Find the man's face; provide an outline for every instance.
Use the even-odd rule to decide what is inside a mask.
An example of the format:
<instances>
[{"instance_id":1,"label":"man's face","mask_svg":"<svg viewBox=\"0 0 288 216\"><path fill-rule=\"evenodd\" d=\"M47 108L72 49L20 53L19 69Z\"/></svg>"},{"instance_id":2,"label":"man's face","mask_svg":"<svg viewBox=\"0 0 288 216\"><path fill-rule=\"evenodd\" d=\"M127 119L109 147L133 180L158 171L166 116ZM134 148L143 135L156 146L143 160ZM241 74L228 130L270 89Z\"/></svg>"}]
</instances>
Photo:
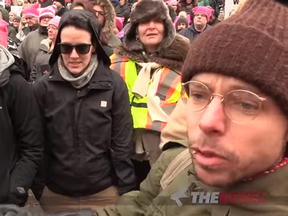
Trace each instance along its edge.
<instances>
[{"instance_id":1,"label":"man's face","mask_svg":"<svg viewBox=\"0 0 288 216\"><path fill-rule=\"evenodd\" d=\"M194 17L193 21L194 25L206 26L207 24L207 16L205 14L199 13L200 14L195 14Z\"/></svg>"},{"instance_id":2,"label":"man's face","mask_svg":"<svg viewBox=\"0 0 288 216\"><path fill-rule=\"evenodd\" d=\"M38 25L38 17L31 17L33 16L29 17L25 16L26 22L27 23L29 27L34 27L37 23Z\"/></svg>"},{"instance_id":3,"label":"man's face","mask_svg":"<svg viewBox=\"0 0 288 216\"><path fill-rule=\"evenodd\" d=\"M93 5L93 9L97 12L95 14L97 18L100 25L104 26L105 22L105 17L104 8L102 6L98 5Z\"/></svg>"},{"instance_id":4,"label":"man's face","mask_svg":"<svg viewBox=\"0 0 288 216\"><path fill-rule=\"evenodd\" d=\"M278 164L282 159L287 140L287 120L273 100L260 92L257 88L235 79L217 74L209 73L205 73L194 76L192 80L199 81L209 87L211 93L216 93L225 96L227 93L237 89L248 90L266 99L260 106L257 101L247 97L240 96L239 92L225 102L225 109L218 94L203 111L196 111L195 109L204 98L209 98L209 93L206 97L202 97L204 88L192 87L190 84L189 98L187 101L187 123L189 142L189 147L197 177L203 182L208 185L219 187L230 185L261 172L265 171ZM242 123L234 123L235 119L250 119L258 109L259 111L253 120ZM234 121L231 120L232 112ZM191 89L194 89L192 94Z\"/></svg>"},{"instance_id":5,"label":"man's face","mask_svg":"<svg viewBox=\"0 0 288 216\"><path fill-rule=\"evenodd\" d=\"M7 1L5 1L5 7L10 7L10 3Z\"/></svg>"},{"instance_id":6,"label":"man's face","mask_svg":"<svg viewBox=\"0 0 288 216\"><path fill-rule=\"evenodd\" d=\"M187 27L185 23L179 23L177 27L177 30L181 30L187 28Z\"/></svg>"},{"instance_id":7,"label":"man's face","mask_svg":"<svg viewBox=\"0 0 288 216\"><path fill-rule=\"evenodd\" d=\"M119 3L120 1L120 5L124 5L125 4L125 0L120 0Z\"/></svg>"},{"instance_id":8,"label":"man's face","mask_svg":"<svg viewBox=\"0 0 288 216\"><path fill-rule=\"evenodd\" d=\"M90 62L92 54L97 49L93 46L89 46L88 52L84 54L78 53L76 49L74 47L71 53L62 53L61 55L65 66L69 71L69 72L75 76L77 76L81 75L88 66ZM60 34L61 40L61 44L64 44L69 46L72 45L78 45L82 44L87 45L91 44L91 33L85 30L76 28L72 26L68 26L63 28Z\"/></svg>"}]
</instances>

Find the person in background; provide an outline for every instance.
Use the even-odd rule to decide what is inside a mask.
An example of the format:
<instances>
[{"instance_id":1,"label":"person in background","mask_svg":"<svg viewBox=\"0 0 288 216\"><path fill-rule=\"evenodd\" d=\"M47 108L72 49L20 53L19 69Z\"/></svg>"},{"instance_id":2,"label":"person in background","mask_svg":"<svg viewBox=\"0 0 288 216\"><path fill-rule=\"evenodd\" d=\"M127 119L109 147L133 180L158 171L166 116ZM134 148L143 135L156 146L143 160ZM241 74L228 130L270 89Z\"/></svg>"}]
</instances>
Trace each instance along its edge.
<instances>
[{"instance_id":1,"label":"person in background","mask_svg":"<svg viewBox=\"0 0 288 216\"><path fill-rule=\"evenodd\" d=\"M56 13L57 16L63 16L68 10L66 7L66 5L65 0L54 0L53 3L53 4L57 6Z\"/></svg>"},{"instance_id":2,"label":"person in background","mask_svg":"<svg viewBox=\"0 0 288 216\"><path fill-rule=\"evenodd\" d=\"M123 25L124 19L123 17L116 17L116 30L114 32L121 41L122 41L122 40L124 37L124 29Z\"/></svg>"},{"instance_id":3,"label":"person in background","mask_svg":"<svg viewBox=\"0 0 288 216\"><path fill-rule=\"evenodd\" d=\"M23 6L23 0L18 0L17 2L17 6Z\"/></svg>"},{"instance_id":4,"label":"person in background","mask_svg":"<svg viewBox=\"0 0 288 216\"><path fill-rule=\"evenodd\" d=\"M178 33L186 37L190 40L190 43L192 43L198 36L200 34L210 27L207 23L210 21L211 16L213 12L213 10L207 7L203 6L198 6L193 9L194 17L190 27L182 30Z\"/></svg>"},{"instance_id":5,"label":"person in background","mask_svg":"<svg viewBox=\"0 0 288 216\"><path fill-rule=\"evenodd\" d=\"M15 40L16 38L16 33L17 35L15 28L14 30L13 26L10 26L9 23L9 14L7 10L1 6L0 5L0 10L2 15L2 19L6 22L8 23L8 34L9 38L12 38L10 39Z\"/></svg>"},{"instance_id":6,"label":"person in background","mask_svg":"<svg viewBox=\"0 0 288 216\"><path fill-rule=\"evenodd\" d=\"M46 186L40 199L40 205L46 213L53 213L75 211L82 209L91 209L95 210L101 207L115 205L120 195L129 192L135 188L134 168L131 159L133 125L127 88L122 78L115 72L110 69L110 60L103 49L99 40L99 32L101 28L93 13L85 10L69 10L61 19L53 52L49 61L52 70L33 84L34 92L42 114L43 123L46 130L45 141L47 150L44 154L46 163L42 172L46 175Z\"/></svg>"},{"instance_id":7,"label":"person in background","mask_svg":"<svg viewBox=\"0 0 288 216\"><path fill-rule=\"evenodd\" d=\"M10 11L9 14L9 25L12 25L13 23L14 18L16 15L16 14ZM7 9L6 8L6 10L7 10Z\"/></svg>"},{"instance_id":8,"label":"person in background","mask_svg":"<svg viewBox=\"0 0 288 216\"><path fill-rule=\"evenodd\" d=\"M20 25L21 19L19 16L15 16L13 20L13 23L12 24L16 31L16 33L18 33Z\"/></svg>"},{"instance_id":9,"label":"person in background","mask_svg":"<svg viewBox=\"0 0 288 216\"><path fill-rule=\"evenodd\" d=\"M24 40L28 34L29 33L38 29L39 27L39 13L38 8L39 10L39 5L37 4L33 5L32 5L25 8L23 12L23 17L26 21L26 25L22 30L22 31L18 33L17 37L21 42L24 41Z\"/></svg>"},{"instance_id":10,"label":"person in background","mask_svg":"<svg viewBox=\"0 0 288 216\"><path fill-rule=\"evenodd\" d=\"M129 91L131 110L134 122L134 153L133 157L135 165L136 174L138 178L138 184L144 180L151 167L156 161L161 153L159 146L160 140L160 135L168 120L170 115L181 96L181 74L180 70L189 48L189 40L180 35L176 34L175 28L168 13L168 6L161 0L140 0L131 12L131 22L124 38L123 43L119 48L115 49L115 53L111 58L111 68L120 74L125 81Z\"/></svg>"},{"instance_id":11,"label":"person in background","mask_svg":"<svg viewBox=\"0 0 288 216\"><path fill-rule=\"evenodd\" d=\"M198 5L198 0L179 0L179 13L180 11L184 11L188 14L190 14L193 8L197 7Z\"/></svg>"},{"instance_id":12,"label":"person in background","mask_svg":"<svg viewBox=\"0 0 288 216\"><path fill-rule=\"evenodd\" d=\"M25 61L27 65L27 71L30 75L35 62L36 56L38 52L40 44L40 42L48 37L47 27L49 22L55 16L55 12L56 6L52 5L45 8L41 8L39 11L39 24L40 24L38 29L32 32L30 32L21 44L19 48L19 55L21 59Z\"/></svg>"},{"instance_id":13,"label":"person in background","mask_svg":"<svg viewBox=\"0 0 288 216\"><path fill-rule=\"evenodd\" d=\"M0 98L1 109L0 116L0 164L0 179L1 183L0 190L0 204L12 204L23 207L28 199L28 191L33 181L35 174L43 155L43 133L39 110L32 91L32 87L28 84L24 77L25 71L21 60L14 56L4 47L0 44L0 87L1 91ZM0 41L4 38L0 35Z\"/></svg>"},{"instance_id":14,"label":"person in background","mask_svg":"<svg viewBox=\"0 0 288 216\"><path fill-rule=\"evenodd\" d=\"M9 13L11 10L11 2L9 0L5 0L5 8Z\"/></svg>"},{"instance_id":15,"label":"person in background","mask_svg":"<svg viewBox=\"0 0 288 216\"><path fill-rule=\"evenodd\" d=\"M31 83L37 80L44 75L50 71L50 69L49 60L54 48L56 45L56 39L58 32L58 28L61 17L59 16L55 16L54 18L49 21L47 29L48 29L48 37L47 39L43 39L40 44L38 53L37 54L33 68L31 72L30 79Z\"/></svg>"},{"instance_id":16,"label":"person in background","mask_svg":"<svg viewBox=\"0 0 288 216\"><path fill-rule=\"evenodd\" d=\"M188 28L188 24L187 15L184 11L181 11L179 14L178 18L177 16L177 21L175 20L176 21L175 26L176 30L178 33L183 29L184 29Z\"/></svg>"},{"instance_id":17,"label":"person in background","mask_svg":"<svg viewBox=\"0 0 288 216\"><path fill-rule=\"evenodd\" d=\"M115 10L110 0L90 0L93 5L93 9L95 10L95 14L98 20L98 21L102 27L101 36L101 40L102 44L108 45L109 47L114 48L118 47L121 43L120 39L114 34L114 30L116 25L115 22L116 15Z\"/></svg>"},{"instance_id":18,"label":"person in background","mask_svg":"<svg viewBox=\"0 0 288 216\"><path fill-rule=\"evenodd\" d=\"M124 19L123 26L125 26L127 22L129 17L130 17L131 9L131 7L127 1L128 0L120 0L118 5L117 5L115 9L116 13L116 17L123 17Z\"/></svg>"},{"instance_id":19,"label":"person in background","mask_svg":"<svg viewBox=\"0 0 288 216\"><path fill-rule=\"evenodd\" d=\"M76 0L78 1L74 1L71 8L72 9L77 10L75 9L85 10L89 11L94 14L96 20L97 19L98 21L98 16L96 11L93 9L93 5L90 0ZM98 26L101 28L100 41L104 50L107 55L107 56L111 56L113 53L113 49L111 47L107 46L107 42L105 38L103 36L102 30L103 26L101 25ZM101 36L102 34L102 38Z\"/></svg>"}]
</instances>

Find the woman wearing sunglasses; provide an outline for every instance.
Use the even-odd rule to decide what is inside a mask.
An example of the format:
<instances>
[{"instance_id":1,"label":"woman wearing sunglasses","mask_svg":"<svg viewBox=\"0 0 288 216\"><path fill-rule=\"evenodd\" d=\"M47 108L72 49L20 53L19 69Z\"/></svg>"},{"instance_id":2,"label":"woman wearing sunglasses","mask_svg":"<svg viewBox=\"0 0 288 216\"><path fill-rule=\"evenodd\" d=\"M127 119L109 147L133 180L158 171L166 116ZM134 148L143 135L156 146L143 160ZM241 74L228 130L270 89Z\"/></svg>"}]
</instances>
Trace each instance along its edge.
<instances>
[{"instance_id":1,"label":"woman wearing sunglasses","mask_svg":"<svg viewBox=\"0 0 288 216\"><path fill-rule=\"evenodd\" d=\"M64 212L85 209L96 209L100 207L112 205L116 203L120 195L134 189L134 169L130 158L133 128L128 94L126 85L122 78L109 68L110 60L101 46L99 39L99 23L91 12L82 10L72 10L64 14L60 22L56 44L50 59L51 71L34 84L35 94L43 116L45 131L46 150L44 154L45 163L43 170L46 175L45 187L41 198L42 191L38 189L38 198L43 209L47 212ZM39 183L38 188L42 188Z\"/></svg>"}]
</instances>

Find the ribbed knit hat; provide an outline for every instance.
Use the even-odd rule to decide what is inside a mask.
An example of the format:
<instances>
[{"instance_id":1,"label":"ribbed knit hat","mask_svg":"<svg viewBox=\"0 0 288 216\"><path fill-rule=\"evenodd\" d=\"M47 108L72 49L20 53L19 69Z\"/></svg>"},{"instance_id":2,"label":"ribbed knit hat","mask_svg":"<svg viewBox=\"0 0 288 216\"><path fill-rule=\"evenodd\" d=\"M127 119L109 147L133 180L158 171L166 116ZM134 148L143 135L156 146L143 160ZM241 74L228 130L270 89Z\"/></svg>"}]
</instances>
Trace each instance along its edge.
<instances>
[{"instance_id":1,"label":"ribbed knit hat","mask_svg":"<svg viewBox=\"0 0 288 216\"><path fill-rule=\"evenodd\" d=\"M38 3L25 8L24 11L24 16L27 17L38 17L39 15L39 9L38 11L39 7L39 4Z\"/></svg>"},{"instance_id":2,"label":"ribbed knit hat","mask_svg":"<svg viewBox=\"0 0 288 216\"><path fill-rule=\"evenodd\" d=\"M55 6L57 5L50 5L50 6L39 9L39 20L41 20L41 18L48 17L53 17L51 18L55 17L55 11L57 7Z\"/></svg>"},{"instance_id":3,"label":"ribbed knit hat","mask_svg":"<svg viewBox=\"0 0 288 216\"><path fill-rule=\"evenodd\" d=\"M288 81L288 7L273 0L248 0L240 12L239 12L213 27L205 31L192 43L182 69L182 82L190 81L193 76L200 73L207 72L218 73L236 78L253 85L258 88L264 93L274 99L288 117L288 90L287 92Z\"/></svg>"},{"instance_id":4,"label":"ribbed knit hat","mask_svg":"<svg viewBox=\"0 0 288 216\"><path fill-rule=\"evenodd\" d=\"M49 21L48 25L53 25L58 28L61 18L60 16L55 16L54 18Z\"/></svg>"}]
</instances>

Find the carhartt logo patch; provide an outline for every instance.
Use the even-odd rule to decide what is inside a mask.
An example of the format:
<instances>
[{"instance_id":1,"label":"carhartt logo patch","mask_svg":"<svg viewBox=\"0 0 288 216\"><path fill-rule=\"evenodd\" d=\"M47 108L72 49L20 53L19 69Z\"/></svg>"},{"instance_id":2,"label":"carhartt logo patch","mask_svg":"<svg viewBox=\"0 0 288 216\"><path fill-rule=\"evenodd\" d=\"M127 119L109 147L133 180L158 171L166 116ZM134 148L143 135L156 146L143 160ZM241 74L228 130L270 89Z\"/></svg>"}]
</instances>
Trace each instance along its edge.
<instances>
[{"instance_id":1,"label":"carhartt logo patch","mask_svg":"<svg viewBox=\"0 0 288 216\"><path fill-rule=\"evenodd\" d=\"M101 101L100 106L101 107L107 107L107 101Z\"/></svg>"},{"instance_id":2,"label":"carhartt logo patch","mask_svg":"<svg viewBox=\"0 0 288 216\"><path fill-rule=\"evenodd\" d=\"M22 187L17 187L18 192L21 194L25 194L26 192L24 188Z\"/></svg>"}]
</instances>

